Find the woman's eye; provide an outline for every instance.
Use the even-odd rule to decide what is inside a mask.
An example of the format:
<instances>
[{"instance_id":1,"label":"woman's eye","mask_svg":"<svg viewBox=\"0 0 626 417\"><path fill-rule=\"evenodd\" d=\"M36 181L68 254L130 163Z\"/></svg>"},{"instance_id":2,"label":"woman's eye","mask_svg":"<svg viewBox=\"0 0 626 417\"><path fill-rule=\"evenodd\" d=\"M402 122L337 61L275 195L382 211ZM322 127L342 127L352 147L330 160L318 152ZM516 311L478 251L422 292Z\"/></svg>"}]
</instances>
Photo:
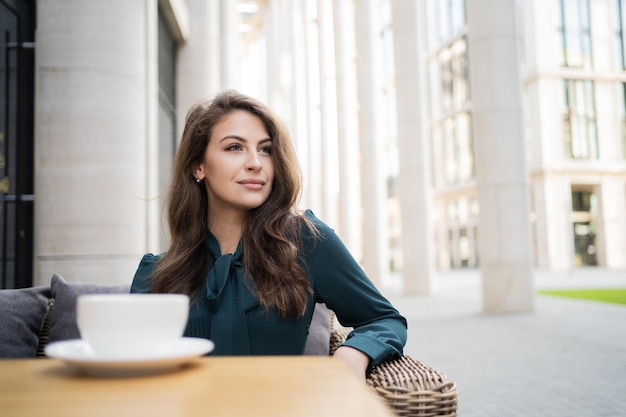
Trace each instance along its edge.
<instances>
[{"instance_id":1,"label":"woman's eye","mask_svg":"<svg viewBox=\"0 0 626 417\"><path fill-rule=\"evenodd\" d=\"M228 151L236 151L241 150L243 149L241 145L242 144L235 143L230 145L225 149Z\"/></svg>"},{"instance_id":2,"label":"woman's eye","mask_svg":"<svg viewBox=\"0 0 626 417\"><path fill-rule=\"evenodd\" d=\"M260 148L260 151L267 154L271 154L271 146L262 146L264 147Z\"/></svg>"}]
</instances>

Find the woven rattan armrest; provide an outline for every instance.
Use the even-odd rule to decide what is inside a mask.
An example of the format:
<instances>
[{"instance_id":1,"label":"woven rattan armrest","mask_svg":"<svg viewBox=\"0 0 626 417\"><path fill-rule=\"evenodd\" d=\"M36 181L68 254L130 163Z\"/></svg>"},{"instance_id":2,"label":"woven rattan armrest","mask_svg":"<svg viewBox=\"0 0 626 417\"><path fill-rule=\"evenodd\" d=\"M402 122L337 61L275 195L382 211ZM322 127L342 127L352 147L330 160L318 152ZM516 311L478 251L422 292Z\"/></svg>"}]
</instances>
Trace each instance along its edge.
<instances>
[{"instance_id":1,"label":"woven rattan armrest","mask_svg":"<svg viewBox=\"0 0 626 417\"><path fill-rule=\"evenodd\" d=\"M367 379L367 384L381 396L398 416L418 416L425 417L429 416L448 417L457 416L458 394L456 382L448 379L446 375L406 355L399 358L379 364L372 371ZM330 355L345 341L351 329L343 327L339 324L333 314L331 320Z\"/></svg>"},{"instance_id":2,"label":"woven rattan armrest","mask_svg":"<svg viewBox=\"0 0 626 417\"><path fill-rule=\"evenodd\" d=\"M38 349L37 350L36 357L41 358L45 358L45 347L47 346L49 339L49 332L50 324L52 309L54 305L55 300L53 298L48 301L47 312L45 316L41 331L40 332Z\"/></svg>"}]
</instances>

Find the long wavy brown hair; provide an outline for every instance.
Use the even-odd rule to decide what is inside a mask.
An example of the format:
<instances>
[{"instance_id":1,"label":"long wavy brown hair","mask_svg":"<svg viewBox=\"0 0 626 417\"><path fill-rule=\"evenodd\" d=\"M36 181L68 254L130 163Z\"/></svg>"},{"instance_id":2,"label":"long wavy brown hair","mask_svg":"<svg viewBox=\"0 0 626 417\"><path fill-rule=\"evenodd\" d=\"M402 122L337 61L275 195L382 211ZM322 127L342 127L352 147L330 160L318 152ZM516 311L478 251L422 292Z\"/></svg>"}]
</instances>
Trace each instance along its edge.
<instances>
[{"instance_id":1,"label":"long wavy brown hair","mask_svg":"<svg viewBox=\"0 0 626 417\"><path fill-rule=\"evenodd\" d=\"M299 196L301 184L299 167L291 140L286 129L270 108L259 101L235 91L225 91L212 100L197 103L187 113L183 135L172 165L172 177L167 199L167 216L171 237L170 247L159 261L152 276L154 292L181 293L192 296L198 295L213 261L205 243L207 232L208 195L204 184L195 182L194 169L204 161L204 155L215 125L235 110L244 110L260 118L272 141L271 156L275 172L271 192L267 200L259 207L250 211L241 240L243 261L248 286L254 291L261 304L267 308L274 307L282 317L301 317L305 312L310 285L298 258L301 249L303 228L307 228L315 234L315 227L295 207Z\"/></svg>"}]
</instances>

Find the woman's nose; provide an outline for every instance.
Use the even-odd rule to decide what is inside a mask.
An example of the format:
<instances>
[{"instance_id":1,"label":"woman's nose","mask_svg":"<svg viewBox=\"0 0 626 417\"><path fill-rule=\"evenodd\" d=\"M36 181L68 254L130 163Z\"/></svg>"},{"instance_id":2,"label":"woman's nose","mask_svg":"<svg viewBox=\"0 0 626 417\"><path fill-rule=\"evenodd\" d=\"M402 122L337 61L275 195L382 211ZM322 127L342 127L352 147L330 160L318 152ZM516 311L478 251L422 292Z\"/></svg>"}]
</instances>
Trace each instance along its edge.
<instances>
[{"instance_id":1,"label":"woman's nose","mask_svg":"<svg viewBox=\"0 0 626 417\"><path fill-rule=\"evenodd\" d=\"M252 152L248 155L250 155L247 160L246 165L246 169L251 171L254 170L259 170L261 167L261 163L258 155L256 152Z\"/></svg>"}]
</instances>

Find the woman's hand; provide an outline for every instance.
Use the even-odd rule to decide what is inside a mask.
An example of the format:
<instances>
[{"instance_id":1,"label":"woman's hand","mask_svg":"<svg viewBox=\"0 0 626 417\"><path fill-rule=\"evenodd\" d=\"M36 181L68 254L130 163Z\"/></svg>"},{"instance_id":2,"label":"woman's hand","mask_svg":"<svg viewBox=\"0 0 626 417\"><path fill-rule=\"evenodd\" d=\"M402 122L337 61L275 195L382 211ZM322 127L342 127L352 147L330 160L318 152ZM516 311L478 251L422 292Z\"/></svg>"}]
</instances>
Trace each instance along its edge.
<instances>
[{"instance_id":1,"label":"woman's hand","mask_svg":"<svg viewBox=\"0 0 626 417\"><path fill-rule=\"evenodd\" d=\"M368 365L369 367L370 360L369 356L358 350L354 348L346 346L339 346L332 357L339 358L345 362L357 375L361 379L365 382L366 376L366 372Z\"/></svg>"}]
</instances>

